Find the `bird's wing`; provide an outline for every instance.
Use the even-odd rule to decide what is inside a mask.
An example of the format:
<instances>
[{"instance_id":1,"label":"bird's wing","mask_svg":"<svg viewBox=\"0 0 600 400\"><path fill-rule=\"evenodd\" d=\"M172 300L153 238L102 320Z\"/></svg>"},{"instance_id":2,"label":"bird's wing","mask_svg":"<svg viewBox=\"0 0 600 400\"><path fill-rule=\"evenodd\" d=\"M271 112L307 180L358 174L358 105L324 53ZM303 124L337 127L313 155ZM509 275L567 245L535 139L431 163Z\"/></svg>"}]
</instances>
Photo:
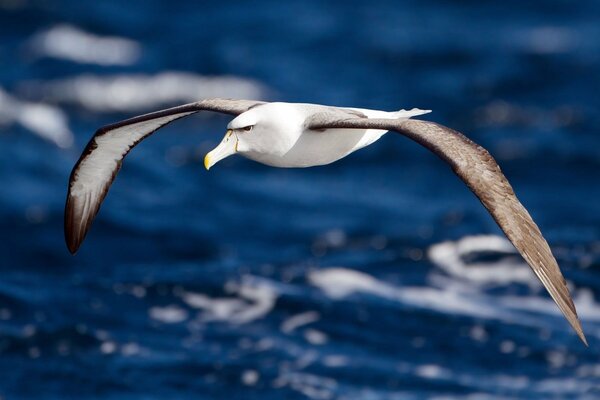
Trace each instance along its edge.
<instances>
[{"instance_id":1,"label":"bird's wing","mask_svg":"<svg viewBox=\"0 0 600 400\"><path fill-rule=\"evenodd\" d=\"M582 341L587 345L586 340L565 280L549 247L541 232L515 194L511 186L494 159L489 152L460 133L444 126L431 122L409 119L373 119L340 117L342 113L323 113L315 115L306 122L306 128L317 130L336 128L378 129L395 131L419 143L434 153L451 166L453 170L480 200L512 243L524 258L541 281Z\"/></svg>"},{"instance_id":2,"label":"bird's wing","mask_svg":"<svg viewBox=\"0 0 600 400\"><path fill-rule=\"evenodd\" d=\"M72 171L69 182L65 211L65 217L64 226L66 243L71 253L75 253L84 239L104 199L122 164L124 158L134 146L160 128L177 119L205 110L235 115L241 114L250 108L263 103L258 101L221 99L209 99L143 115L102 127L92 137Z\"/></svg>"}]
</instances>

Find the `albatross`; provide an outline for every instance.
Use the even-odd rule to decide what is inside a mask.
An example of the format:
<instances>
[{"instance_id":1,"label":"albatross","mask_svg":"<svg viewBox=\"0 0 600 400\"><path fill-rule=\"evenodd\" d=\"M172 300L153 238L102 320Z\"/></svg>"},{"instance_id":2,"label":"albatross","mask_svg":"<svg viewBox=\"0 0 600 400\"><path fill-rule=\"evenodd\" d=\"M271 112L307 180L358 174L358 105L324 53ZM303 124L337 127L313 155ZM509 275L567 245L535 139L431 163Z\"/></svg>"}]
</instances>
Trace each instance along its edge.
<instances>
[{"instance_id":1,"label":"albatross","mask_svg":"<svg viewBox=\"0 0 600 400\"><path fill-rule=\"evenodd\" d=\"M270 166L287 168L316 166L329 164L373 143L390 131L411 139L428 149L448 164L454 172L478 198L543 284L569 323L586 346L587 342L566 282L550 249L540 230L516 196L510 184L489 152L459 132L436 123L410 118L431 112L418 109L390 112L357 108L344 108L324 105L229 99L206 99L201 101L143 115L102 127L92 137L70 175L65 211L65 236L68 249L73 255L78 250L90 228L111 185L121 167L123 159L136 145L159 129L174 121L201 111L212 111L236 116L228 125L225 136L218 146L205 156L204 165L207 170L224 158L237 154Z\"/></svg>"}]
</instances>

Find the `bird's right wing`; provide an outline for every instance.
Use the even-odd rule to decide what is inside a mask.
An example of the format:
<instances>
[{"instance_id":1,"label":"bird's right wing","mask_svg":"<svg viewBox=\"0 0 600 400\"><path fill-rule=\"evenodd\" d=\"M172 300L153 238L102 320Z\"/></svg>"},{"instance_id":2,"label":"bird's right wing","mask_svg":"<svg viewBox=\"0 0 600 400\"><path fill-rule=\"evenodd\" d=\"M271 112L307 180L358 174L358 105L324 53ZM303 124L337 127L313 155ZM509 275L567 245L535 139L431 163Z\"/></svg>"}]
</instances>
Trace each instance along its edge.
<instances>
[{"instance_id":1,"label":"bird's right wing","mask_svg":"<svg viewBox=\"0 0 600 400\"><path fill-rule=\"evenodd\" d=\"M306 122L306 128L322 131L325 135L327 129L377 129L394 131L415 141L428 149L450 165L454 171L479 199L543 284L581 340L587 344L576 310L564 278L546 240L524 206L520 203L508 181L489 152L460 133L444 126L432 122L412 119L384 119L350 118L342 112L316 114Z\"/></svg>"},{"instance_id":2,"label":"bird's right wing","mask_svg":"<svg viewBox=\"0 0 600 400\"><path fill-rule=\"evenodd\" d=\"M71 253L76 253L88 231L122 164L123 159L137 144L160 128L175 120L205 110L234 115L238 115L253 107L264 103L259 101L224 99L209 99L143 115L102 127L92 137L72 171L69 182L65 211L64 227L66 243Z\"/></svg>"}]
</instances>

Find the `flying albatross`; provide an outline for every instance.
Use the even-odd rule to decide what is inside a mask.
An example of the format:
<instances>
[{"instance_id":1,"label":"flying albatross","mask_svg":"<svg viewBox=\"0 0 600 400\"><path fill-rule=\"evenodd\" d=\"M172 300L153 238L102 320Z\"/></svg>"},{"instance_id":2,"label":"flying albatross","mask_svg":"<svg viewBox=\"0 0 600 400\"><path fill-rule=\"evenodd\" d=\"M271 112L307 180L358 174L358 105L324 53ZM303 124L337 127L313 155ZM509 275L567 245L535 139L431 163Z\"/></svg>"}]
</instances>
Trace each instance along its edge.
<instances>
[{"instance_id":1,"label":"flying albatross","mask_svg":"<svg viewBox=\"0 0 600 400\"><path fill-rule=\"evenodd\" d=\"M517 198L511 186L490 153L460 133L437 123L409 118L431 112L417 109L390 112L353 108L342 108L322 105L225 99L207 99L201 101L135 117L100 128L91 139L71 173L65 211L65 235L68 248L73 254L78 250L122 164L124 158L134 146L168 123L200 111L213 111L237 116L228 124L225 136L219 145L205 156L204 163L207 170L219 161L233 154L239 154L261 163L276 167L306 167L329 164L376 141L389 130L409 138L424 146L450 165L455 173L480 200L541 281L563 314L583 342L587 343L565 280L545 239L527 211Z\"/></svg>"}]
</instances>

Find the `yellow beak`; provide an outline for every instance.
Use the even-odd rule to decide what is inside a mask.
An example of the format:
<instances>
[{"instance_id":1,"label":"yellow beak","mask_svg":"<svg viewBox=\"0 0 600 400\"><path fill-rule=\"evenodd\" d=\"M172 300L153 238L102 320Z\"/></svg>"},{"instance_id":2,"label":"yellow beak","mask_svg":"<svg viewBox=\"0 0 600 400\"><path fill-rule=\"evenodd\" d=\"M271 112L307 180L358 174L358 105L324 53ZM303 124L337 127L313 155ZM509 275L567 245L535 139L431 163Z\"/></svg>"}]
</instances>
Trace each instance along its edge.
<instances>
[{"instance_id":1,"label":"yellow beak","mask_svg":"<svg viewBox=\"0 0 600 400\"><path fill-rule=\"evenodd\" d=\"M227 130L225 136L219 145L214 149L207 154L204 159L204 167L208 170L214 165L221 160L227 157L236 153L237 149L237 137L234 135L232 130Z\"/></svg>"}]
</instances>

